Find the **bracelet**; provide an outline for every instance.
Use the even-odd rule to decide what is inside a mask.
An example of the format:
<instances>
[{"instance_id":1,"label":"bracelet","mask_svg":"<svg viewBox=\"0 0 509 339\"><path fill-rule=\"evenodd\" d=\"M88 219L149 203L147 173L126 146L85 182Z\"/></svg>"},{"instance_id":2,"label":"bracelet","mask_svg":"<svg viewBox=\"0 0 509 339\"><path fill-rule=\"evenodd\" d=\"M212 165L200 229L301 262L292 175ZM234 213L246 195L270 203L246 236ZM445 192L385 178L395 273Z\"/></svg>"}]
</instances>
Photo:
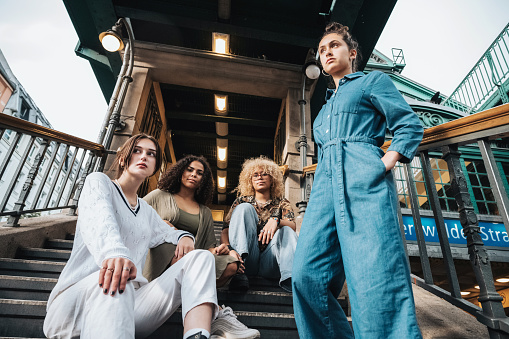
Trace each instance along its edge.
<instances>
[{"instance_id":1,"label":"bracelet","mask_svg":"<svg viewBox=\"0 0 509 339\"><path fill-rule=\"evenodd\" d=\"M277 224L277 227L279 227L280 223L280 218L278 217L273 216L275 217L271 217L271 219L275 220Z\"/></svg>"},{"instance_id":2,"label":"bracelet","mask_svg":"<svg viewBox=\"0 0 509 339\"><path fill-rule=\"evenodd\" d=\"M236 251L235 250L230 244L228 245L227 246L230 251L234 250L232 251Z\"/></svg>"}]
</instances>

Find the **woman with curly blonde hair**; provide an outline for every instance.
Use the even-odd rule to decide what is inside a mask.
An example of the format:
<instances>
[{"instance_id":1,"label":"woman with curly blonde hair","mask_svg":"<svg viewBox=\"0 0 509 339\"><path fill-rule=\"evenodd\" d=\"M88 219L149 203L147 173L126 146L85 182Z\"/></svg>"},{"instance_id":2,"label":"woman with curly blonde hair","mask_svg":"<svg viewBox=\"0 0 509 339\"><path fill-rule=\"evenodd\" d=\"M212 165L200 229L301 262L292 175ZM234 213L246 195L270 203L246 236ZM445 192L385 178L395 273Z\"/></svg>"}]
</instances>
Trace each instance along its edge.
<instances>
[{"instance_id":1,"label":"woman with curly blonde hair","mask_svg":"<svg viewBox=\"0 0 509 339\"><path fill-rule=\"evenodd\" d=\"M263 156L257 158L249 159L244 162L237 187L237 197L224 221L221 241L244 262L245 273L235 275L230 283L230 289L242 291L249 289L249 282L246 275L257 275L267 278L279 279L279 284L285 290L291 293L291 274L297 239L296 228L293 210L289 201L283 197L284 190L282 173L278 166L271 160Z\"/></svg>"}]
</instances>

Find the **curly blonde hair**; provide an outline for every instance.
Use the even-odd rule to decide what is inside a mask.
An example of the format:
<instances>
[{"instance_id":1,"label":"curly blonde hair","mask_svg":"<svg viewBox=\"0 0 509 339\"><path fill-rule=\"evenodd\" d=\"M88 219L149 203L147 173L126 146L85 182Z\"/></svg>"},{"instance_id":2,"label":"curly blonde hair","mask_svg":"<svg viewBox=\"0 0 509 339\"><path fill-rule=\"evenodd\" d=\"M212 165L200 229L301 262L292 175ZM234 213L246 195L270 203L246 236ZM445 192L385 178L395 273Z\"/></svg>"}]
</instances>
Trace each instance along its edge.
<instances>
[{"instance_id":1,"label":"curly blonde hair","mask_svg":"<svg viewBox=\"0 0 509 339\"><path fill-rule=\"evenodd\" d=\"M252 158L245 161L242 166L242 170L239 176L239 183L234 192L236 191L238 196L255 196L255 191L252 184L252 175L255 171L260 170L270 175L272 181L270 189L270 194L271 198L282 198L284 194L283 173L277 164L267 157L262 156L257 158Z\"/></svg>"}]
</instances>

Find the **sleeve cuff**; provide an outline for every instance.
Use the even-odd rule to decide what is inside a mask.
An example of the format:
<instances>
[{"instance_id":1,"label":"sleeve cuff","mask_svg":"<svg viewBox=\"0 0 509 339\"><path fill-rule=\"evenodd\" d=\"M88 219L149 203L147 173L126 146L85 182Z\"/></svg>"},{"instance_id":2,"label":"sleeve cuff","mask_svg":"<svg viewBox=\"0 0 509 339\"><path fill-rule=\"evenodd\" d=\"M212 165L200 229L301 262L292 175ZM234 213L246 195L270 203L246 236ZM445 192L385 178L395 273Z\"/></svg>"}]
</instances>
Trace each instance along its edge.
<instances>
[{"instance_id":1,"label":"sleeve cuff","mask_svg":"<svg viewBox=\"0 0 509 339\"><path fill-rule=\"evenodd\" d=\"M179 242L182 237L186 237L186 236L191 238L193 241L194 242L195 242L195 238L194 237L191 233L187 232L184 232L178 236L177 243Z\"/></svg>"},{"instance_id":2,"label":"sleeve cuff","mask_svg":"<svg viewBox=\"0 0 509 339\"><path fill-rule=\"evenodd\" d=\"M399 161L399 162L404 163L410 163L413 159L415 155L415 152L411 152L410 150L402 148L400 150L400 148L391 144L387 151L393 151L397 152L402 155L402 157Z\"/></svg>"}]
</instances>

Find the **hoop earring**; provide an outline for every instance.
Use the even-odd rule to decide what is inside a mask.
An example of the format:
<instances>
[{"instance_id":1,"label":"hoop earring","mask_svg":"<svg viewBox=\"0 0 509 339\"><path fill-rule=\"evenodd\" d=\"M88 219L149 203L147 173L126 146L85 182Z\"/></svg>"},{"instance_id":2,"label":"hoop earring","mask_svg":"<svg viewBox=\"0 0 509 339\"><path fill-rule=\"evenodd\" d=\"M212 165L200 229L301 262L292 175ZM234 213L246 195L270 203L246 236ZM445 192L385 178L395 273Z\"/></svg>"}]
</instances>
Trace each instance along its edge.
<instances>
[{"instance_id":1,"label":"hoop earring","mask_svg":"<svg viewBox=\"0 0 509 339\"><path fill-rule=\"evenodd\" d=\"M321 72L325 77L329 77L331 75L327 73L326 73L323 68L321 71Z\"/></svg>"}]
</instances>

